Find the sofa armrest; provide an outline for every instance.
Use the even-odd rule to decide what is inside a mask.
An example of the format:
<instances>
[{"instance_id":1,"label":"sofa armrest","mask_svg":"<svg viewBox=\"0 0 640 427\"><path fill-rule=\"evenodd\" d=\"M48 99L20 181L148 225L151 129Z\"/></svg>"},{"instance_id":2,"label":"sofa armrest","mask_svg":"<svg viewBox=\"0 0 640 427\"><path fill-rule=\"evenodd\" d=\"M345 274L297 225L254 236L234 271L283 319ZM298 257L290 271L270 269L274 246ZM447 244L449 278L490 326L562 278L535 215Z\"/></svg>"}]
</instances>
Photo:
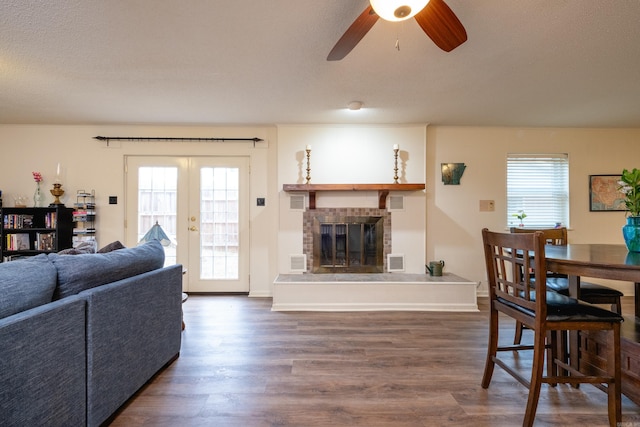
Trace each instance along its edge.
<instances>
[{"instance_id":1,"label":"sofa armrest","mask_svg":"<svg viewBox=\"0 0 640 427\"><path fill-rule=\"evenodd\" d=\"M159 370L179 354L181 342L181 315L182 265L175 265L135 276L79 293L87 302L87 425L98 426L106 420Z\"/></svg>"},{"instance_id":2,"label":"sofa armrest","mask_svg":"<svg viewBox=\"0 0 640 427\"><path fill-rule=\"evenodd\" d=\"M78 297L72 297L40 306L0 319L0 426L70 425L84 425L86 421L86 386L85 301Z\"/></svg>"}]
</instances>

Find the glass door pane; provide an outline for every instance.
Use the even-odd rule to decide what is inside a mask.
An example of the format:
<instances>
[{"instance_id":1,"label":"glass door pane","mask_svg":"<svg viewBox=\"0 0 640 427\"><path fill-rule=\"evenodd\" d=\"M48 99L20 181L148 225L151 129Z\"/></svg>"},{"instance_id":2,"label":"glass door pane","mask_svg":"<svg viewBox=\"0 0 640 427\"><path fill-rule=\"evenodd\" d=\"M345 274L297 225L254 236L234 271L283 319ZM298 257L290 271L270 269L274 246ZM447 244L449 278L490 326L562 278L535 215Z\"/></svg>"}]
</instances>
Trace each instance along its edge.
<instances>
[{"instance_id":1,"label":"glass door pane","mask_svg":"<svg viewBox=\"0 0 640 427\"><path fill-rule=\"evenodd\" d=\"M246 158L238 157L192 157L189 163L189 192L188 237L189 253L197 256L190 256L188 270L190 290L196 292L247 292L249 288L249 250L248 179L248 162Z\"/></svg>"},{"instance_id":2,"label":"glass door pane","mask_svg":"<svg viewBox=\"0 0 640 427\"><path fill-rule=\"evenodd\" d=\"M137 242L151 229L154 224L158 223L170 239L172 244L165 247L165 266L176 264L176 257L177 241L176 237L177 221L177 193L178 167L139 167L138 172L138 215Z\"/></svg>"},{"instance_id":3,"label":"glass door pane","mask_svg":"<svg viewBox=\"0 0 640 427\"><path fill-rule=\"evenodd\" d=\"M200 279L238 279L239 275L239 214L239 169L227 167L206 167L200 169Z\"/></svg>"}]
</instances>

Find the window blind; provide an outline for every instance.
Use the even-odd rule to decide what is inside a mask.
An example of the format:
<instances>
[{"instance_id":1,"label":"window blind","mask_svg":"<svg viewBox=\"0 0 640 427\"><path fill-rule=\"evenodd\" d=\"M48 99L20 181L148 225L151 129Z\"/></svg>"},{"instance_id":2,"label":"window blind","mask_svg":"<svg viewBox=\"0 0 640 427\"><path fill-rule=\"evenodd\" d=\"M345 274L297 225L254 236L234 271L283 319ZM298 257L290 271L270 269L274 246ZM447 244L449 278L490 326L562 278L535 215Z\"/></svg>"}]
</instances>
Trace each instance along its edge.
<instances>
[{"instance_id":1,"label":"window blind","mask_svg":"<svg viewBox=\"0 0 640 427\"><path fill-rule=\"evenodd\" d=\"M507 226L518 226L521 221L514 215L522 211L528 215L522 222L526 228L552 228L558 223L568 227L569 223L569 213L568 154L507 154Z\"/></svg>"}]
</instances>

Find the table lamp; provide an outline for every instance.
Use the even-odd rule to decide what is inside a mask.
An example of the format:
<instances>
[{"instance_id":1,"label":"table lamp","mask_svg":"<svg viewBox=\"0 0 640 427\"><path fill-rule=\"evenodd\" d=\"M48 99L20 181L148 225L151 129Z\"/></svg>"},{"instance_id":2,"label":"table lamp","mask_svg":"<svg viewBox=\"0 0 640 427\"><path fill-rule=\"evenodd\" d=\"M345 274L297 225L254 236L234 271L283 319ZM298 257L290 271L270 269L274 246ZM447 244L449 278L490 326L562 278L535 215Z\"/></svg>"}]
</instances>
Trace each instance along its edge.
<instances>
[{"instance_id":1,"label":"table lamp","mask_svg":"<svg viewBox=\"0 0 640 427\"><path fill-rule=\"evenodd\" d=\"M161 245L165 246L169 246L171 243L170 239L162 229L157 221L151 228L141 239L138 244L138 245L154 240L160 241Z\"/></svg>"}]
</instances>

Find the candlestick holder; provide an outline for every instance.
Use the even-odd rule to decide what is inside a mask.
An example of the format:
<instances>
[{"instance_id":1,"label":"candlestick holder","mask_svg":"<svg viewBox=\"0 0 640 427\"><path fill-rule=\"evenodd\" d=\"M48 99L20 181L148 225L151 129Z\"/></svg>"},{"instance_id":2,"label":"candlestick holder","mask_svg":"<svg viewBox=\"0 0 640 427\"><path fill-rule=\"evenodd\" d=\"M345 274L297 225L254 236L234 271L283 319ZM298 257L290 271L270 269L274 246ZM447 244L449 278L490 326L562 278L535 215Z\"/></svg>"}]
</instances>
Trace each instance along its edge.
<instances>
[{"instance_id":1,"label":"candlestick holder","mask_svg":"<svg viewBox=\"0 0 640 427\"><path fill-rule=\"evenodd\" d=\"M399 177L398 176L398 158L399 148L395 148L393 149L394 153L394 183L397 184L398 182Z\"/></svg>"},{"instance_id":2,"label":"candlestick holder","mask_svg":"<svg viewBox=\"0 0 640 427\"><path fill-rule=\"evenodd\" d=\"M307 165L306 169L307 173L306 178L306 184L309 184L311 179L310 172L310 156L311 150L312 149L308 148L304 151L306 151L306 155Z\"/></svg>"},{"instance_id":3,"label":"candlestick holder","mask_svg":"<svg viewBox=\"0 0 640 427\"><path fill-rule=\"evenodd\" d=\"M55 198L55 200L49 205L52 207L59 205L63 205L59 198L60 197L66 192L61 188L62 184L58 183L53 183L54 188L50 190L50 192Z\"/></svg>"}]
</instances>

